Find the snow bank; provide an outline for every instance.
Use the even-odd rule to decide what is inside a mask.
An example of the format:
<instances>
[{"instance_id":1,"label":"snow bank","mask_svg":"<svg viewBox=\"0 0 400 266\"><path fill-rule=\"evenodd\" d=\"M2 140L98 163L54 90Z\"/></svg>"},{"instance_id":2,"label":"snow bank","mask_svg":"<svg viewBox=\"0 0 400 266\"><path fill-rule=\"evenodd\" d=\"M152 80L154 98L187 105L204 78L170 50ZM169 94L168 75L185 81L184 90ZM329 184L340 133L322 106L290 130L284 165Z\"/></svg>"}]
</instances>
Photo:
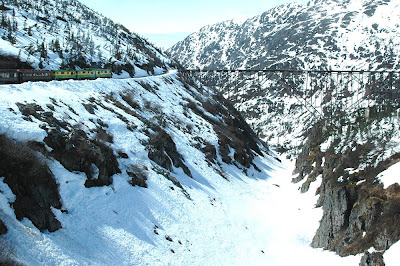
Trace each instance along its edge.
<instances>
[{"instance_id":1,"label":"snow bank","mask_svg":"<svg viewBox=\"0 0 400 266\"><path fill-rule=\"evenodd\" d=\"M387 266L393 266L398 265L399 261L400 247L400 241L393 245L385 252L384 257L384 261L386 265Z\"/></svg>"},{"instance_id":2,"label":"snow bank","mask_svg":"<svg viewBox=\"0 0 400 266\"><path fill-rule=\"evenodd\" d=\"M378 175L379 180L384 184L384 189L386 189L391 185L396 183L400 184L400 163L396 163Z\"/></svg>"}]
</instances>

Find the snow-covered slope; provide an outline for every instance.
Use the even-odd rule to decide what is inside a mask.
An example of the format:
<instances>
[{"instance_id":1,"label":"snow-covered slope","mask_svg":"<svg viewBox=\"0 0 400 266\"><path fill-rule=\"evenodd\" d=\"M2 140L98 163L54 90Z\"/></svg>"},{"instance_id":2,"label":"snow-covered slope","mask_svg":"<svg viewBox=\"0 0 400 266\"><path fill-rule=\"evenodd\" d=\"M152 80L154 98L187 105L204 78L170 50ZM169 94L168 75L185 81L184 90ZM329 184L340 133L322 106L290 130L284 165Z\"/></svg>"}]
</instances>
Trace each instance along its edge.
<instances>
[{"instance_id":1,"label":"snow-covered slope","mask_svg":"<svg viewBox=\"0 0 400 266\"><path fill-rule=\"evenodd\" d=\"M329 0L327 1L311 1L306 5L294 3L282 5L240 23L233 20L206 26L169 49L169 53L187 68L214 69L256 69L333 70L399 70L400 46L396 40L400 40L400 5L398 1L382 0L375 1L365 0ZM302 102L293 95L284 92L285 87L278 83L282 75L264 74L260 77L254 76L250 73L245 75L231 74L231 80L224 82L225 93L235 103L235 107L241 112L247 121L262 139L273 145L277 145L287 150L297 146L299 142L296 137L307 129L312 122L313 117L301 106ZM307 79L301 75L286 73L290 76L282 79L286 82L292 79L299 81L297 85L299 90L311 85L300 81ZM310 77L309 82L319 82L325 76L316 74L314 78ZM341 80L343 77L336 76L331 78Z\"/></svg>"},{"instance_id":2,"label":"snow-covered slope","mask_svg":"<svg viewBox=\"0 0 400 266\"><path fill-rule=\"evenodd\" d=\"M156 48L144 39L131 32L123 26L115 23L109 19L90 9L76 0L23 0L19 1L5 0L0 8L0 38L0 68L12 68L21 67L15 62L25 62L34 68L49 69L72 68L111 68L114 73L121 74L125 71L131 75L140 76L144 73L165 72L171 64L171 60L163 55L160 50Z\"/></svg>"},{"instance_id":3,"label":"snow-covered slope","mask_svg":"<svg viewBox=\"0 0 400 266\"><path fill-rule=\"evenodd\" d=\"M400 40L400 5L398 1L382 0L377 1L363 0L331 0L327 1L311 1L306 5L294 3L282 5L240 23L228 21L206 26L171 48L167 51L187 68L222 69L250 69L339 70L399 70L400 46L396 40ZM229 94L229 98L261 138L272 145L277 145L286 150L298 146L299 141L295 138L307 129L313 117L309 115L295 95L283 93L285 88L279 82L281 75L264 74L260 79L250 73L244 76L232 74L229 82L225 82L225 95ZM299 80L304 79L301 75L293 74L293 79ZM299 89L306 85L302 82L298 82ZM318 82L318 76L314 78L308 82ZM338 75L333 79L341 79ZM282 80L288 81L291 77ZM320 80L325 77L320 75Z\"/></svg>"},{"instance_id":4,"label":"snow-covered slope","mask_svg":"<svg viewBox=\"0 0 400 266\"><path fill-rule=\"evenodd\" d=\"M398 212L399 186L394 184L398 179L391 173L399 159L396 109L379 110L366 122L363 113L350 115L334 123L332 128L318 128L318 124L298 125L309 120L300 107L291 111L292 99L273 90L264 106L273 109L271 120L263 122L270 129L263 132L266 138L285 132L286 128L296 128L299 132L311 128L302 140L306 140L296 164L296 180L304 184L291 184L293 162L280 163L274 154L260 142L238 112L226 101L196 82L186 79L175 71L155 77L115 80L42 82L0 86L0 230L0 260L10 260L29 265L110 265L166 265L357 265L362 255L350 255L370 251L362 259L364 263L382 257L382 252L394 244L384 255L387 263L396 262L399 216ZM61 34L65 28L44 26L36 14L47 14L53 19L59 15L66 26L79 30L79 23L90 24L86 16L102 17L98 15L80 15L81 4L72 1L5 1L7 6L16 5L15 17L25 15L28 22L39 21L31 30L42 43L44 36ZM134 54L139 57L136 75L141 70L160 72L169 68L168 64L155 69L151 62L169 60L158 54L154 58L144 47L154 52L155 48L140 45ZM39 66L41 58L45 68L58 67L56 51L46 60L36 51L34 66ZM109 35L110 43L126 45L124 37ZM16 48L5 41L3 54L17 54ZM342 258L334 253L311 248L310 244L350 256ZM315 5L334 7L334 1L313 1ZM25 31L29 35L29 28L7 36L11 42ZM289 15L299 5L281 7ZM46 5L69 8L43 10ZM120 26L116 26L122 36L126 31ZM3 8L9 18L13 11ZM92 32L85 32L86 36L99 36ZM395 10L394 2L385 1ZM150 60L141 63L144 56ZM315 208L315 202L324 209ZM307 189L311 193L299 194Z\"/></svg>"},{"instance_id":5,"label":"snow-covered slope","mask_svg":"<svg viewBox=\"0 0 400 266\"><path fill-rule=\"evenodd\" d=\"M0 239L2 253L22 264L71 265L145 265L245 265L286 265L296 263L319 266L322 260L326 265L353 265L360 257L341 258L331 253L309 248L322 211L314 208L316 197L311 194L298 194L298 186L290 183L291 168L281 164L247 130L237 115L196 84L189 85L174 72L163 76L141 79L50 82L27 83L18 85L1 85L0 90L0 134L38 151L36 155L46 163L53 174L59 189L61 206L50 208L63 227L51 233L44 228L40 231L35 227L36 221L21 217L17 219L15 209L21 196L13 185L12 177L0 167L0 197L0 218L9 230ZM112 160L114 156L119 170L109 177L103 175ZM100 149L97 157L104 158L111 149L110 158L100 164L89 152ZM80 163L72 166L68 163L76 157L77 151ZM86 145L94 145L90 151L85 150ZM253 147L242 152L243 146ZM10 154L18 158L18 151ZM0 152L8 149L2 145Z\"/></svg>"},{"instance_id":6,"label":"snow-covered slope","mask_svg":"<svg viewBox=\"0 0 400 266\"><path fill-rule=\"evenodd\" d=\"M249 19L242 23L227 21L205 27L170 48L169 52L187 68L251 69L264 69L268 68L287 69L357 69L362 70L399 69L399 60L400 48L398 40L400 36L399 24L400 20L400 6L398 0L329 0L325 1L313 0L306 5L296 3L281 5L262 14Z\"/></svg>"},{"instance_id":7,"label":"snow-covered slope","mask_svg":"<svg viewBox=\"0 0 400 266\"><path fill-rule=\"evenodd\" d=\"M312 242L312 247L329 249L343 256L365 253L359 265L381 265L389 248L387 265L393 260L392 244L395 250L400 237L399 190L400 179L393 169L398 169L400 152L399 147L398 121L399 105L395 98L384 98L385 104L379 105L363 100L371 80L385 80L387 74L376 76L337 74L332 75L315 73L307 76L303 73L270 73L241 75L236 72L221 75L225 96L231 100L260 137L290 157L296 159L296 165L294 182L302 182L301 192L308 192L310 184L322 181L318 189L312 188L308 193L317 193L319 198L316 204L324 210L321 222ZM187 68L222 69L237 69L352 70L399 70L400 47L399 42L400 2L393 0L376 1L362 0L334 0L320 1L314 0L305 5L293 4L280 6L239 24L234 21L228 21L205 27L171 48L169 52ZM353 93L338 93L342 87L358 89ZM378 85L376 91L385 91L387 87ZM315 107L321 112L316 114L308 110ZM396 73L396 81L392 88L399 87ZM229 74L231 78L226 83L224 78ZM212 86L215 81L212 76L209 80ZM346 101L355 105L350 108Z\"/></svg>"}]
</instances>

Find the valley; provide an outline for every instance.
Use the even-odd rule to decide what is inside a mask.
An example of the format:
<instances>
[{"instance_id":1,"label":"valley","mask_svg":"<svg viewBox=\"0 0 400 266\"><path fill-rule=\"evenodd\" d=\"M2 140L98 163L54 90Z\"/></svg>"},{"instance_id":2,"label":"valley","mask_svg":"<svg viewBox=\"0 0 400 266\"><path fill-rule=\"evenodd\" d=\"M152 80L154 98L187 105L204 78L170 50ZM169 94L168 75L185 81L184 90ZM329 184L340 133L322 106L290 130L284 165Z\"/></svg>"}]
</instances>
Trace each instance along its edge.
<instances>
[{"instance_id":1,"label":"valley","mask_svg":"<svg viewBox=\"0 0 400 266\"><path fill-rule=\"evenodd\" d=\"M75 0L5 0L1 3L0 48L0 69L19 69L85 71L96 68L109 70L113 77L90 80L36 81L0 85L0 264L11 265L288 265L397 265L400 235L400 179L397 172L400 163L399 46L400 3L396 0L311 0L307 4L286 3L244 20L233 20L205 26L164 52L144 38Z\"/></svg>"}]
</instances>

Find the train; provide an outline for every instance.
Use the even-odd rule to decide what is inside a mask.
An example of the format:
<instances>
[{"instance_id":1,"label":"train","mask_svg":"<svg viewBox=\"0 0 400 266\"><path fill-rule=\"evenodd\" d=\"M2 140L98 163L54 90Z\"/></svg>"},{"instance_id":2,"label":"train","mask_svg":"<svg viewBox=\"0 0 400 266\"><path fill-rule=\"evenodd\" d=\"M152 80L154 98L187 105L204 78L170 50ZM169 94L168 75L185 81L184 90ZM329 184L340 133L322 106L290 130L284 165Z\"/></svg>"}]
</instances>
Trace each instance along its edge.
<instances>
[{"instance_id":1,"label":"train","mask_svg":"<svg viewBox=\"0 0 400 266\"><path fill-rule=\"evenodd\" d=\"M21 83L29 81L40 81L63 80L73 79L78 80L86 79L107 78L111 78L112 74L111 70L107 69L95 69L73 70L45 70L23 69L0 69L0 84Z\"/></svg>"}]
</instances>

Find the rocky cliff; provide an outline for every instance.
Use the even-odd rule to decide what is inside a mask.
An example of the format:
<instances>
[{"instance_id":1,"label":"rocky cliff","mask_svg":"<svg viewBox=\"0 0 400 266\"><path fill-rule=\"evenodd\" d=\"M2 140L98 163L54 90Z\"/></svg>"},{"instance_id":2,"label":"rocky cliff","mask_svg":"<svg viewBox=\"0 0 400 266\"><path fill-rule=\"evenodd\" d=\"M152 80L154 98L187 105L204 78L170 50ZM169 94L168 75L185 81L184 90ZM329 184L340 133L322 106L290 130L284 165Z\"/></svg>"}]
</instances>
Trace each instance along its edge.
<instances>
[{"instance_id":1,"label":"rocky cliff","mask_svg":"<svg viewBox=\"0 0 400 266\"><path fill-rule=\"evenodd\" d=\"M359 112L343 117L329 124L320 123L311 128L301 153L297 158L294 183L302 181L302 192L307 192L310 184L318 179L322 179L322 184L318 189L319 198L317 206L324 208L323 216L318 229L312 243L312 247L329 249L343 256L361 253L366 253L360 265L384 265L382 254L400 239L400 233L398 229L400 220L399 204L400 194L400 184L385 183L385 171L400 162L398 135L399 122L396 108L371 108L370 116L366 117L364 112Z\"/></svg>"}]
</instances>

